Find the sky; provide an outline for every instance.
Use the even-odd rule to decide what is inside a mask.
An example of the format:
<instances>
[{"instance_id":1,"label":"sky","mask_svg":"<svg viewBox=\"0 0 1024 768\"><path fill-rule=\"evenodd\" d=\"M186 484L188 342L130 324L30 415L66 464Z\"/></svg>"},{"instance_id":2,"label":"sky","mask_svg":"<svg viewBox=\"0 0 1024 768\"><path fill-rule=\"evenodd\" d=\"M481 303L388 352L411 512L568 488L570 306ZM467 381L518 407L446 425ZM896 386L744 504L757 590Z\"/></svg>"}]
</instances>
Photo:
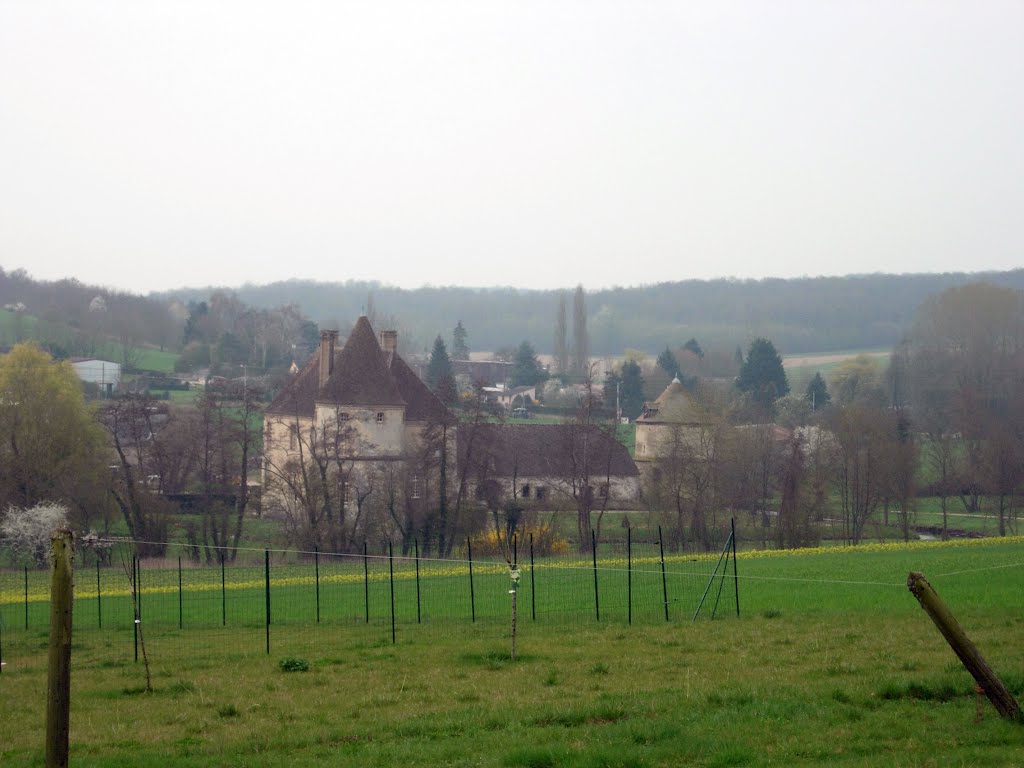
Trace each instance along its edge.
<instances>
[{"instance_id":1,"label":"sky","mask_svg":"<svg viewBox=\"0 0 1024 768\"><path fill-rule=\"evenodd\" d=\"M1024 267L1024 3L995 1L713 2L494 1L156 2L0 0L0 268L138 291L291 279L373 280L409 288L432 285L598 288L708 278L1000 270Z\"/></svg>"}]
</instances>

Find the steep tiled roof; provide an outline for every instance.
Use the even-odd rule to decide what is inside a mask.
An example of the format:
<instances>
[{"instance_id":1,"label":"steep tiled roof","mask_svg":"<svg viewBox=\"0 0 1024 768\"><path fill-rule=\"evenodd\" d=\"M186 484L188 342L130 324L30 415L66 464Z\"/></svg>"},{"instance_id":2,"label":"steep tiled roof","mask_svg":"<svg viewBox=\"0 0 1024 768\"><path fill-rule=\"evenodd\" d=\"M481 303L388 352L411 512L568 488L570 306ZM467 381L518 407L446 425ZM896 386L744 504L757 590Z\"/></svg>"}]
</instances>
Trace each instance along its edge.
<instances>
[{"instance_id":1,"label":"steep tiled roof","mask_svg":"<svg viewBox=\"0 0 1024 768\"><path fill-rule=\"evenodd\" d=\"M637 468L627 449L606 432L596 427L584 427L571 424L526 425L512 424L463 424L458 427L459 466L464 466L467 460L475 467L489 466L489 472L501 477L559 477L568 478L579 475L584 464L588 465L590 476L595 479L606 473L609 466L611 476L638 476Z\"/></svg>"},{"instance_id":2,"label":"steep tiled roof","mask_svg":"<svg viewBox=\"0 0 1024 768\"><path fill-rule=\"evenodd\" d=\"M413 371L397 353L383 353L386 358L390 358L389 370L392 378L406 404L406 421L438 421L444 418L448 412L446 407L440 400Z\"/></svg>"},{"instance_id":3,"label":"steep tiled roof","mask_svg":"<svg viewBox=\"0 0 1024 768\"><path fill-rule=\"evenodd\" d=\"M401 405L405 404L385 365L383 353L368 319L362 315L358 320L340 353L335 354L334 369L327 382L317 397L316 401L357 406L382 405Z\"/></svg>"},{"instance_id":4,"label":"steep tiled roof","mask_svg":"<svg viewBox=\"0 0 1024 768\"><path fill-rule=\"evenodd\" d=\"M267 409L269 413L312 417L317 402L357 406L406 406L406 419L412 422L444 417L447 409L416 375L398 354L383 352L367 317L360 317L343 347L334 352L333 371L323 388L319 388L320 356L316 351L302 368L282 390Z\"/></svg>"}]
</instances>

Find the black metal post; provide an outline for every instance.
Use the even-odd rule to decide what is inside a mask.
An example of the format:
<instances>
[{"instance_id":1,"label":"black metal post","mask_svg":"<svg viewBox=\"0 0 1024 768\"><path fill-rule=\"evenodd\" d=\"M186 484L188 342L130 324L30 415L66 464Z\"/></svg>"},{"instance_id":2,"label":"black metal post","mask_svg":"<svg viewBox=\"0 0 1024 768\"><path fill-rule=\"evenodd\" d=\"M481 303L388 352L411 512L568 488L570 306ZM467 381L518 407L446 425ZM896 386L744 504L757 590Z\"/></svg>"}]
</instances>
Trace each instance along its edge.
<instances>
[{"instance_id":1,"label":"black metal post","mask_svg":"<svg viewBox=\"0 0 1024 768\"><path fill-rule=\"evenodd\" d=\"M659 537L660 565L661 569L663 592L663 599L665 620L669 622L669 609L664 553L662 529L660 524L658 528Z\"/></svg>"},{"instance_id":2,"label":"black metal post","mask_svg":"<svg viewBox=\"0 0 1024 768\"><path fill-rule=\"evenodd\" d=\"M366 624L369 620L369 598L368 565L368 554L367 543L364 539L364 593L365 615Z\"/></svg>"},{"instance_id":3,"label":"black metal post","mask_svg":"<svg viewBox=\"0 0 1024 768\"><path fill-rule=\"evenodd\" d=\"M138 634L139 624L141 620L139 603L138 598L138 586L136 562L136 558L133 554L132 559L131 568L132 572L131 576L133 597L133 629L134 651L134 662L138 663L138 654L139 650L138 643Z\"/></svg>"},{"instance_id":4,"label":"black metal post","mask_svg":"<svg viewBox=\"0 0 1024 768\"><path fill-rule=\"evenodd\" d=\"M28 630L29 626L29 585L28 566L24 566L24 613L25 629Z\"/></svg>"},{"instance_id":5,"label":"black metal post","mask_svg":"<svg viewBox=\"0 0 1024 768\"><path fill-rule=\"evenodd\" d=\"M270 635L271 613L270 576L270 564L269 549L265 549L265 596L266 618L266 654L270 655Z\"/></svg>"},{"instance_id":6,"label":"black metal post","mask_svg":"<svg viewBox=\"0 0 1024 768\"><path fill-rule=\"evenodd\" d=\"M319 554L318 547L315 547L314 554L315 576L316 617L317 623L320 623L320 591L319 568Z\"/></svg>"},{"instance_id":7,"label":"black metal post","mask_svg":"<svg viewBox=\"0 0 1024 768\"><path fill-rule=\"evenodd\" d=\"M473 576L471 543L469 537L467 537L467 548L469 567L470 597L471 597L471 619L475 624L475 600Z\"/></svg>"},{"instance_id":8,"label":"black metal post","mask_svg":"<svg viewBox=\"0 0 1024 768\"><path fill-rule=\"evenodd\" d=\"M632 618L632 593L631 550L631 527L627 527L627 594L628 616L628 622L631 626Z\"/></svg>"},{"instance_id":9,"label":"black metal post","mask_svg":"<svg viewBox=\"0 0 1024 768\"><path fill-rule=\"evenodd\" d=\"M226 627L226 584L225 563L225 559L222 552L219 552L218 555L220 560L221 570L222 614L222 625Z\"/></svg>"},{"instance_id":10,"label":"black metal post","mask_svg":"<svg viewBox=\"0 0 1024 768\"><path fill-rule=\"evenodd\" d=\"M518 560L517 555L518 547L517 534L513 534L513 568L517 567Z\"/></svg>"},{"instance_id":11,"label":"black metal post","mask_svg":"<svg viewBox=\"0 0 1024 768\"><path fill-rule=\"evenodd\" d=\"M735 522L734 518L731 518L732 545L733 563L733 575L737 618L740 616L740 610L738 588L738 576L736 554L736 539Z\"/></svg>"},{"instance_id":12,"label":"black metal post","mask_svg":"<svg viewBox=\"0 0 1024 768\"><path fill-rule=\"evenodd\" d=\"M181 558L179 555L178 560L178 575L179 619L179 629L183 629L183 600L182 577L182 567Z\"/></svg>"},{"instance_id":13,"label":"black metal post","mask_svg":"<svg viewBox=\"0 0 1024 768\"><path fill-rule=\"evenodd\" d=\"M418 544L418 540L414 540L415 554L416 587L417 609L417 624L421 623L421 605L420 582L420 570Z\"/></svg>"},{"instance_id":14,"label":"black metal post","mask_svg":"<svg viewBox=\"0 0 1024 768\"><path fill-rule=\"evenodd\" d=\"M393 562L393 544L389 541L388 553L389 555L389 571L390 593L391 623L392 641L394 645L396 641L395 628L395 610L394 587Z\"/></svg>"},{"instance_id":15,"label":"black metal post","mask_svg":"<svg viewBox=\"0 0 1024 768\"><path fill-rule=\"evenodd\" d=\"M596 533L592 528L592 551L593 565L594 587L596 620L600 622L599 599L597 563L596 550Z\"/></svg>"},{"instance_id":16,"label":"black metal post","mask_svg":"<svg viewBox=\"0 0 1024 768\"><path fill-rule=\"evenodd\" d=\"M97 557L96 566L97 603L98 628L102 629L102 619L101 596L100 564L99 559Z\"/></svg>"},{"instance_id":17,"label":"black metal post","mask_svg":"<svg viewBox=\"0 0 1024 768\"><path fill-rule=\"evenodd\" d=\"M137 618L141 621L142 617L142 600L141 596L142 592L141 579L141 557L135 557L136 577L136 592L137 610L138 614Z\"/></svg>"},{"instance_id":18,"label":"black metal post","mask_svg":"<svg viewBox=\"0 0 1024 768\"><path fill-rule=\"evenodd\" d=\"M531 592L531 610L532 620L536 620L535 587L534 571L535 573L534 560L533 535L531 531L530 536L530 570Z\"/></svg>"}]
</instances>

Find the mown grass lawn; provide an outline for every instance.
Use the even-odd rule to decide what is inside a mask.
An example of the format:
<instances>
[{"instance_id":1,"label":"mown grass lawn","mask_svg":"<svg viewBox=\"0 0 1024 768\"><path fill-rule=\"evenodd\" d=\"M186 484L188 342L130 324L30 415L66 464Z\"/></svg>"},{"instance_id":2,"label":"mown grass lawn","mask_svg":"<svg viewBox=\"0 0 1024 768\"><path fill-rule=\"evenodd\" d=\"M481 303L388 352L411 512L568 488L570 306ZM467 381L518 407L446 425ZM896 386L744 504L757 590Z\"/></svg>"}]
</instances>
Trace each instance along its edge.
<instances>
[{"instance_id":1,"label":"mown grass lawn","mask_svg":"<svg viewBox=\"0 0 1024 768\"><path fill-rule=\"evenodd\" d=\"M629 627L621 617L543 616L535 622L521 609L517 661L510 660L509 622L497 616L475 622L455 620L418 625L406 615L391 643L390 622L342 620L273 630L270 656L260 626L195 629L153 626L148 637L156 691L143 693L143 667L133 661L131 630L78 632L73 647L72 760L75 765L118 766L299 765L412 766L933 765L1019 765L1024 751L1024 726L1002 721L983 700L980 721L972 681L903 585L908 569L924 570L991 664L1020 696L1024 687L1024 542L1013 542L915 547L870 546L859 550L744 557L739 561L743 617L700 622L645 620ZM9 631L3 652L9 662L0 679L0 765L41 765L45 692L45 630ZM308 660L309 672L283 672L279 663L288 656Z\"/></svg>"}]
</instances>

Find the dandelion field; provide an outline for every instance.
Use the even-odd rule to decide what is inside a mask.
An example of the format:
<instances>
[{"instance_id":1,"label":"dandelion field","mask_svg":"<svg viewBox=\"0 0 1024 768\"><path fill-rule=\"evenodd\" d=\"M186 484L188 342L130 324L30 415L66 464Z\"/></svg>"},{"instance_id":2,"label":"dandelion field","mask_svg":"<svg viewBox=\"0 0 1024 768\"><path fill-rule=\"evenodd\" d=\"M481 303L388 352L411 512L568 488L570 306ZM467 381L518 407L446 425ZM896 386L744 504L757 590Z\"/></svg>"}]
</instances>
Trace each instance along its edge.
<instances>
[{"instance_id":1,"label":"dandelion field","mask_svg":"<svg viewBox=\"0 0 1024 768\"><path fill-rule=\"evenodd\" d=\"M651 603L628 625L613 563L602 563L601 620L590 609L529 614L528 574L523 574L519 597L518 659L510 660L508 573L480 566L477 621L462 616L462 587L452 587L453 612L418 623L406 612L391 643L387 582L378 563L369 623L354 595L366 585L341 568L325 568L321 589L348 590L355 607L310 622L306 570L280 571L280 592L272 594L283 627L272 626L271 653L267 656L256 604L250 621L241 612L220 626L220 572L204 592L212 603L192 616L193 627L177 628L177 584L159 584L154 573L142 572L143 613L156 690L144 693L142 664L133 662L131 622L118 620L112 580L109 621L101 631L90 615L86 568L79 572L72 677L72 761L77 765L115 766L302 765L666 766L671 765L1019 765L1024 751L1024 726L1001 721L986 701L977 701L970 678L904 586L909 570L923 570L987 659L1019 697L1024 691L1024 540L991 540L813 550L796 553L741 553L738 564L741 618L723 596L717 619L692 622L679 605L671 604L670 622ZM7 621L0 678L0 765L41 765L46 661L46 626L16 629L18 584L2 583L0 607ZM455 563L451 573L431 574L432 587L469 580ZM583 563L572 589L591 597L592 573ZM259 604L261 589L238 585L237 594ZM697 566L666 557L668 574ZM253 567L246 579L260 584L263 570ZM308 660L308 671L284 661ZM403 590L416 583L403 572Z\"/></svg>"}]
</instances>

